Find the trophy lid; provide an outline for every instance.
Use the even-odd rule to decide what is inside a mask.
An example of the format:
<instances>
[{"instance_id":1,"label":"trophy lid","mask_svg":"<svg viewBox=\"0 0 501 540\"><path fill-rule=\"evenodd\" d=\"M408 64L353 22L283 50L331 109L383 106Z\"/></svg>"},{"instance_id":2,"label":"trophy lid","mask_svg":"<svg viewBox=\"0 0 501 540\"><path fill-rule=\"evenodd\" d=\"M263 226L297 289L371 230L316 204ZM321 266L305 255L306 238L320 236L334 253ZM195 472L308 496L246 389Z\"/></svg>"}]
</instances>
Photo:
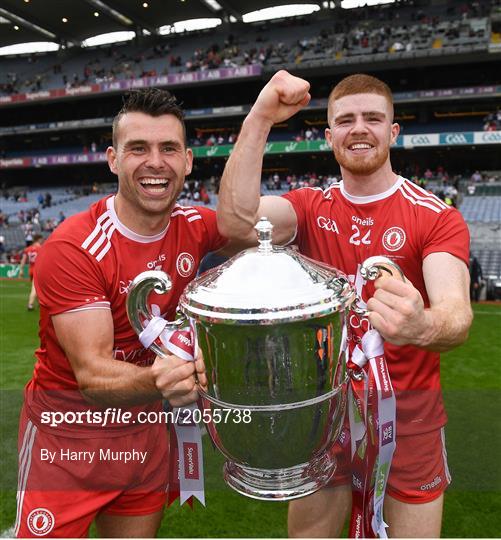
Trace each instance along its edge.
<instances>
[{"instance_id":1,"label":"trophy lid","mask_svg":"<svg viewBox=\"0 0 501 540\"><path fill-rule=\"evenodd\" d=\"M182 294L179 305L182 312L192 318L213 323L232 324L249 324L262 325L283 323L318 318L349 307L355 298L355 292L350 285L346 276L334 268L305 257L292 248L273 246L271 241L272 225L266 218L262 218L256 226L260 246L243 251L220 266L206 272L190 283Z\"/></svg>"}]
</instances>

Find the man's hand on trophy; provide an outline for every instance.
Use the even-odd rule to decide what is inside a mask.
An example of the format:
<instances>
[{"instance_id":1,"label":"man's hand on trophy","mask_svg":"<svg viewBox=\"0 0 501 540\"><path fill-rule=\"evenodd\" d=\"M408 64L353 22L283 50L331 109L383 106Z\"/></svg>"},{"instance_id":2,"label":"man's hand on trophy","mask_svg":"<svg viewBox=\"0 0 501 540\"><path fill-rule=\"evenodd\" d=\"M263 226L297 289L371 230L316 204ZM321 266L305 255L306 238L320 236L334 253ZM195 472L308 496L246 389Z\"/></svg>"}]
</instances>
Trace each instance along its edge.
<instances>
[{"instance_id":1,"label":"man's hand on trophy","mask_svg":"<svg viewBox=\"0 0 501 540\"><path fill-rule=\"evenodd\" d=\"M284 70L280 70L274 75L260 93L248 116L256 118L262 123L269 125L265 126L271 129L272 125L286 120L291 117L307 105L312 97L309 93L310 85L306 80L294 76Z\"/></svg>"},{"instance_id":2,"label":"man's hand on trophy","mask_svg":"<svg viewBox=\"0 0 501 540\"><path fill-rule=\"evenodd\" d=\"M203 390L207 392L208 388L208 383L205 366L202 353L199 349L195 361L196 377L198 384Z\"/></svg>"},{"instance_id":3,"label":"man's hand on trophy","mask_svg":"<svg viewBox=\"0 0 501 540\"><path fill-rule=\"evenodd\" d=\"M166 353L166 358L161 358L157 356L152 366L152 370L155 381L155 385L164 398L168 400L172 407L177 407L184 406L194 402L198 399L197 387L195 377L195 371L199 379L204 376L205 368L200 375L198 370L201 369L197 364L198 360L194 362L181 359L173 355ZM208 382L205 377L205 384Z\"/></svg>"},{"instance_id":4,"label":"man's hand on trophy","mask_svg":"<svg viewBox=\"0 0 501 540\"><path fill-rule=\"evenodd\" d=\"M408 279L404 282L400 279L383 275L374 282L376 291L373 297L368 300L367 305L369 321L385 340L395 345L403 345L410 344L419 346L429 326L423 300L421 294Z\"/></svg>"}]
</instances>

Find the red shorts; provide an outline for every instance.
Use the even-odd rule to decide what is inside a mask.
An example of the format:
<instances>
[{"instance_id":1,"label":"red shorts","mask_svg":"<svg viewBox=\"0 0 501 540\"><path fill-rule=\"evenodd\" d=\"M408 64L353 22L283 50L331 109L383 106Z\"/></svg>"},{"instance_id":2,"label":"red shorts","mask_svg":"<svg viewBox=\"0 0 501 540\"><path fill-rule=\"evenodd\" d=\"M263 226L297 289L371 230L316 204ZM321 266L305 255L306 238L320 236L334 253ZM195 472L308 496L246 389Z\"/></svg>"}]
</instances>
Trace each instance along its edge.
<instances>
[{"instance_id":1,"label":"red shorts","mask_svg":"<svg viewBox=\"0 0 501 540\"><path fill-rule=\"evenodd\" d=\"M18 446L19 458L17 513L14 534L18 537L87 537L90 525L98 513L133 516L154 513L162 509L167 497L168 469L168 433L164 424L153 424L143 431L118 437L80 439L55 436L40 430L28 419L24 407L21 415Z\"/></svg>"},{"instance_id":2,"label":"red shorts","mask_svg":"<svg viewBox=\"0 0 501 540\"><path fill-rule=\"evenodd\" d=\"M416 504L429 502L439 497L452 482L447 463L447 455L445 447L444 427L427 433L396 437L396 447L393 457L386 492L387 494L402 502ZM349 471L349 457L346 452L339 444L335 444L332 450L338 462L337 469L333 478L330 483L331 486L347 484L351 482L351 475Z\"/></svg>"}]
</instances>

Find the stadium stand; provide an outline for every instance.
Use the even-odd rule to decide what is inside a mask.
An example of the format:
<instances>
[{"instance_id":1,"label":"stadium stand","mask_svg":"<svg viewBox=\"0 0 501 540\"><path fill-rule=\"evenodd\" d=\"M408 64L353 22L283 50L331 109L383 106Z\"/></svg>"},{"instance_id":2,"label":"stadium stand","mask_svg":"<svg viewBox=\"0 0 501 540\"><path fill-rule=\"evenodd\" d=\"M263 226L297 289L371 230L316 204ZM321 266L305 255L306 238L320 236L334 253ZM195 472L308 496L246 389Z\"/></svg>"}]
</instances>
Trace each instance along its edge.
<instances>
[{"instance_id":1,"label":"stadium stand","mask_svg":"<svg viewBox=\"0 0 501 540\"><path fill-rule=\"evenodd\" d=\"M488 197L484 196L474 196L472 197L465 197L460 209L466 221L470 222L491 223L501 223L501 196L492 196Z\"/></svg>"},{"instance_id":2,"label":"stadium stand","mask_svg":"<svg viewBox=\"0 0 501 540\"><path fill-rule=\"evenodd\" d=\"M501 251L501 242L494 229L501 220L501 184L495 181L501 168L499 160L499 75L488 49L497 42L498 29L496 21L499 0L467 3L457 0L438 2L423 0L418 3L403 1L390 5L348 10L324 9L310 16L247 25L240 22L229 24L226 19L217 29L184 34L142 36L133 42L88 48L69 47L56 53L0 58L0 95L34 92L28 103L2 107L3 121L0 130L0 182L10 195L0 201L2 223L8 222L5 244L21 246L25 239L20 210L35 225L50 232L60 218L81 210L101 195L90 194L89 186L113 181L102 154L110 140L111 115L119 105L119 90L105 94L82 94L70 101L53 99L42 104L43 92L62 88L78 91L91 84L127 81L131 84L154 84L148 77L177 73L216 72L216 68L247 66L260 67L250 79L222 79L216 83L177 83L173 90L183 99L187 114L188 135L197 155L192 179L180 196L182 204L206 203L215 207L217 186L228 151L217 149L235 142L242 116L246 113L263 82L278 68L289 68L311 80L314 98L310 107L295 118L271 131L270 140L279 150L265 157L262 194L276 194L305 185L327 187L338 172L327 149L321 149L325 124L325 100L334 81L345 74L365 69L387 80L395 92L397 121L401 124L402 143L393 151L398 171L458 205L471 227L473 249ZM312 143L312 150L305 153L286 143ZM470 176L476 169L484 171L481 182L471 182ZM50 207L41 202L48 190L53 198ZM484 131L492 132L482 145L476 143ZM73 156L69 162L47 156ZM210 200L202 201L201 184ZM437 175L438 168L449 172Z\"/></svg>"},{"instance_id":3,"label":"stadium stand","mask_svg":"<svg viewBox=\"0 0 501 540\"><path fill-rule=\"evenodd\" d=\"M274 5L271 1L224 0L220 13L205 7L205 1L151 2L146 10L138 0L75 0L71 2L4 0L0 3L0 46L14 44L19 34L32 40L35 33L5 18L2 10L10 9L27 18L30 6L55 16L52 28L63 48L57 52L16 55L0 58L0 262L17 265L29 236L39 232L47 237L61 221L115 189L115 178L109 171L103 154L111 139L111 123L126 88L156 85L170 89L184 104L189 141L195 153L194 168L179 198L180 204L216 206L219 181L242 120L265 82L282 67L311 81L312 99L310 106L289 121L274 128L269 139L269 151L264 158L261 194L280 195L305 185L324 188L339 178L339 168L324 141L326 99L334 83L354 72L368 72L386 81L394 92L396 119L401 126L401 137L391 156L395 170L458 207L469 225L472 252L482 266L485 283L481 298L501 302L501 72L498 67L501 50L501 0L397 0L392 4L350 9L340 8L341 0L317 1L320 10L312 15L244 25L240 17L244 11ZM454 482L445 502L444 537L496 536L499 526L495 506L500 486L495 485L495 464L499 462L495 445L482 445L483 459L477 466L478 440L489 440L499 392L494 394L495 355L488 354L498 350L498 311L491 313L492 327L486 324L488 310L497 306L480 305L470 343L461 348L464 357L447 356L443 364L443 380L447 382L446 400L459 402L449 409L451 420L447 431ZM159 536L221 537L233 533L231 516L243 511L244 503L216 494L204 512L195 512L189 520L171 507ZM102 14L96 20L92 13L98 4L129 8L137 38L126 43L83 48L78 43L91 34L130 28ZM250 537L285 536L285 512L277 519L277 505L253 506L251 519L239 520L237 534ZM12 341L17 353L6 352L8 392L23 378L13 369L33 362L25 347L31 337L20 332L36 321L26 318L25 305L19 322L6 321L6 331L17 332ZM199 16L201 10L224 21L215 29L161 36L154 31L159 25ZM16 456L6 454L4 486L13 485L12 493L1 494L3 536L13 536ZM90 12L87 27L60 24L61 4L70 12L77 3ZM10 448L15 450L18 409L3 422ZM13 305L13 289L7 289L3 306ZM43 25L44 18L33 16L32 22ZM5 401L8 410L16 404L13 399ZM162 18L147 14L160 9ZM226 76L222 70L242 70ZM463 431L453 432L455 421Z\"/></svg>"},{"instance_id":4,"label":"stadium stand","mask_svg":"<svg viewBox=\"0 0 501 540\"><path fill-rule=\"evenodd\" d=\"M273 25L224 27L208 35L192 36L189 41L170 36L148 47L129 44L90 48L79 52L69 51L66 59L54 54L28 56L28 65L20 73L15 60L6 60L0 84L0 92L6 95L66 87L73 88L88 84L132 79L163 74L239 66L258 63L267 66L300 65L351 62L363 57L367 60L389 61L400 58L410 59L425 55L458 54L487 50L491 39L489 14L491 2L484 2L466 9L464 3L454 2L449 5L428 5L425 13L405 3L397 4L383 11L380 6L337 14L335 25L326 19L325 11L311 17L308 25L302 20L295 24Z\"/></svg>"}]
</instances>

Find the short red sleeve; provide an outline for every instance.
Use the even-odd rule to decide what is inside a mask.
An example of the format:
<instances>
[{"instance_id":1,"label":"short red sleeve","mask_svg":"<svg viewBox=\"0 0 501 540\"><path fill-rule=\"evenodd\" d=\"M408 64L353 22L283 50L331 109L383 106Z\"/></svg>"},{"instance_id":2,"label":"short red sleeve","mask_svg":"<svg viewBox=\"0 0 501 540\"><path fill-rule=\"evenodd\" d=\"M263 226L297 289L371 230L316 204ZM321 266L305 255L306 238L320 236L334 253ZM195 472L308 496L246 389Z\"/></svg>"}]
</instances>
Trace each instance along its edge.
<instances>
[{"instance_id":1,"label":"short red sleeve","mask_svg":"<svg viewBox=\"0 0 501 540\"><path fill-rule=\"evenodd\" d=\"M290 243L300 244L303 231L306 231L307 223L307 215L310 208L311 211L311 200L306 196L311 195L311 190L305 189L304 188L290 191L281 195L291 203L297 218L297 229L295 238Z\"/></svg>"},{"instance_id":2,"label":"short red sleeve","mask_svg":"<svg viewBox=\"0 0 501 540\"><path fill-rule=\"evenodd\" d=\"M226 245L228 240L220 234L217 227L216 212L210 208L202 207L196 207L202 217L207 233L205 240L205 253L212 251L217 251Z\"/></svg>"},{"instance_id":3,"label":"short red sleeve","mask_svg":"<svg viewBox=\"0 0 501 540\"><path fill-rule=\"evenodd\" d=\"M37 271L35 277L35 286L40 303L48 310L49 315L54 315L86 305L98 302L110 302L106 295L103 277L96 261L79 247L65 240L54 240L46 243L40 251L37 260Z\"/></svg>"},{"instance_id":4,"label":"short red sleeve","mask_svg":"<svg viewBox=\"0 0 501 540\"><path fill-rule=\"evenodd\" d=\"M462 216L458 210L451 208L451 209L440 213L439 217L432 228L431 226L425 238L423 249L423 259L429 254L437 252L447 252L462 260L468 267L469 261L470 237L468 228Z\"/></svg>"}]
</instances>

